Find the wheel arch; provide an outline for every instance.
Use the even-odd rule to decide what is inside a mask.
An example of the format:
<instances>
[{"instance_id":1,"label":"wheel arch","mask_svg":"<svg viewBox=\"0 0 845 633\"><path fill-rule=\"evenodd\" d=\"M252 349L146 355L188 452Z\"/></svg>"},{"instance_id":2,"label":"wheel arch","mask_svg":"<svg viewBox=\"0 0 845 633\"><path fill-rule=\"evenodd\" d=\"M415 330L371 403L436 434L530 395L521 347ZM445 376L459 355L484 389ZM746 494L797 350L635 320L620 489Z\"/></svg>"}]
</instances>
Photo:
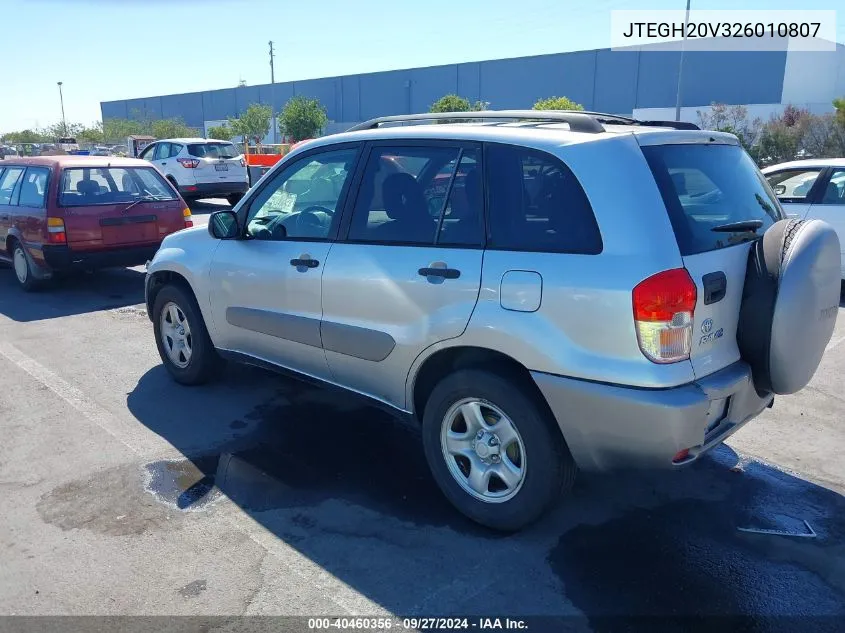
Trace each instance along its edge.
<instances>
[{"instance_id":1,"label":"wheel arch","mask_svg":"<svg viewBox=\"0 0 845 633\"><path fill-rule=\"evenodd\" d=\"M433 389L442 377L456 370L469 368L482 369L507 376L517 382L535 396L542 407L551 415L551 410L541 392L532 378L527 367L511 356L488 348L469 345L455 345L432 349L429 354L419 357L412 368L406 383L406 401L417 420L421 421L425 405Z\"/></svg>"}]
</instances>

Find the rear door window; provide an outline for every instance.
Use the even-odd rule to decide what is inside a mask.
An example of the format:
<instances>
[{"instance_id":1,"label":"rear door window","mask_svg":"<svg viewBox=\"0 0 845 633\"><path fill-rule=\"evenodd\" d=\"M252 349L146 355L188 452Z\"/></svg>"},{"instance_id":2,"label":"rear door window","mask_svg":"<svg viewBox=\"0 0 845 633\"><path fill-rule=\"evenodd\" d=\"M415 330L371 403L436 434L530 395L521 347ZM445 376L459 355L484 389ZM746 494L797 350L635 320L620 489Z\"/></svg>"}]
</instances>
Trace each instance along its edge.
<instances>
[{"instance_id":1,"label":"rear door window","mask_svg":"<svg viewBox=\"0 0 845 633\"><path fill-rule=\"evenodd\" d=\"M763 234L766 229L784 216L776 197L750 157L737 145L679 144L647 146L642 148L666 206L682 256L725 248ZM753 230L739 223L759 221L761 226ZM731 225L737 225L736 230L729 230Z\"/></svg>"},{"instance_id":2,"label":"rear door window","mask_svg":"<svg viewBox=\"0 0 845 633\"><path fill-rule=\"evenodd\" d=\"M596 254L602 251L602 240L591 205L583 189L571 170L556 157L544 152L515 146L490 144L486 153L487 167L489 230L488 248L532 252L554 252L580 254Z\"/></svg>"},{"instance_id":3,"label":"rear door window","mask_svg":"<svg viewBox=\"0 0 845 633\"><path fill-rule=\"evenodd\" d=\"M811 169L790 169L767 174L766 178L779 200L786 203L801 203L806 201L821 172L821 168Z\"/></svg>"},{"instance_id":4,"label":"rear door window","mask_svg":"<svg viewBox=\"0 0 845 633\"><path fill-rule=\"evenodd\" d=\"M7 168L0 179L0 205L6 205L17 204L11 200L16 192L16 186L24 171L24 167L12 167Z\"/></svg>"},{"instance_id":5,"label":"rear door window","mask_svg":"<svg viewBox=\"0 0 845 633\"><path fill-rule=\"evenodd\" d=\"M44 167L29 167L26 172L21 183L18 205L37 208L42 208L44 204L50 170Z\"/></svg>"}]
</instances>

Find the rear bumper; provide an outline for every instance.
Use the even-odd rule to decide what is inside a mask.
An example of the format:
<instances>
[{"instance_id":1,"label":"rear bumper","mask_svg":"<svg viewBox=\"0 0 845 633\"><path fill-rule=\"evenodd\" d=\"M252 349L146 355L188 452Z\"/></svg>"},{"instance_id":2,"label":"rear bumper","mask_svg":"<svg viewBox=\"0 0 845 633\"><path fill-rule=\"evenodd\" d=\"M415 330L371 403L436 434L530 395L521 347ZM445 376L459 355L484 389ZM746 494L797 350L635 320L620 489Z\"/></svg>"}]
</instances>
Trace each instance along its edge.
<instances>
[{"instance_id":1,"label":"rear bumper","mask_svg":"<svg viewBox=\"0 0 845 633\"><path fill-rule=\"evenodd\" d=\"M116 267L135 266L143 264L154 256L159 248L159 244L149 246L121 248L91 251L76 251L67 246L42 246L45 263L53 270L86 269Z\"/></svg>"},{"instance_id":2,"label":"rear bumper","mask_svg":"<svg viewBox=\"0 0 845 633\"><path fill-rule=\"evenodd\" d=\"M194 198L225 196L233 194L245 194L249 188L249 184L246 181L242 182L226 182L200 183L178 186L180 194L184 197L196 197Z\"/></svg>"},{"instance_id":3,"label":"rear bumper","mask_svg":"<svg viewBox=\"0 0 845 633\"><path fill-rule=\"evenodd\" d=\"M548 402L579 468L589 471L604 471L622 468L669 468L690 463L720 443L772 404L774 396L770 394L760 397L753 386L750 368L743 361L737 363L693 383L669 389L639 389L584 381L532 371L532 376ZM672 460L684 449L690 450L688 456L676 463Z\"/></svg>"}]
</instances>

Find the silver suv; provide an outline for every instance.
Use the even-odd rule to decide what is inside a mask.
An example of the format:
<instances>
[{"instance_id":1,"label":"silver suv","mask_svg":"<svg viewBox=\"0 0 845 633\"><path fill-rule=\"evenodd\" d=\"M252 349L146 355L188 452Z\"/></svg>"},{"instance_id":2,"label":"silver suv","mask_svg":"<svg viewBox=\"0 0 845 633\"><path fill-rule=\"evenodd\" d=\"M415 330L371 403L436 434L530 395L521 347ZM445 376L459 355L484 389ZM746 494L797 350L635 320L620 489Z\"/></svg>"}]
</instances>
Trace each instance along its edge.
<instances>
[{"instance_id":1,"label":"silver suv","mask_svg":"<svg viewBox=\"0 0 845 633\"><path fill-rule=\"evenodd\" d=\"M676 123L646 122L593 113L511 111L386 117L304 144L268 172L234 210L213 214L206 229L189 229L167 237L147 270L146 301L162 361L177 382L191 385L207 380L225 358L293 373L358 393L421 428L424 450L435 480L451 503L473 520L496 529L515 531L538 517L572 484L577 469L597 471L630 467L671 468L691 463L772 404L775 394L794 393L810 381L832 333L839 304L840 252L837 236L824 222L786 219L774 193L734 136Z\"/></svg>"}]
</instances>

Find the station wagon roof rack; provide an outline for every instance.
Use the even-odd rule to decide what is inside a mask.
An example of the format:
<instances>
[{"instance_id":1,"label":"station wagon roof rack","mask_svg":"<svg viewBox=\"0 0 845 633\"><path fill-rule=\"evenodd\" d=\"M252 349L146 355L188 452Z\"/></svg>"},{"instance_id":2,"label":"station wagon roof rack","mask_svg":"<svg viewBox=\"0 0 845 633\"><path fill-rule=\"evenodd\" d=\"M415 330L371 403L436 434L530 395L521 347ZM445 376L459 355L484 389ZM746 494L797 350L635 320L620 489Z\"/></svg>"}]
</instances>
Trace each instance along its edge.
<instances>
[{"instance_id":1,"label":"station wagon roof rack","mask_svg":"<svg viewBox=\"0 0 845 633\"><path fill-rule=\"evenodd\" d=\"M348 132L376 129L386 124L425 123L435 121L458 121L467 122L471 121L488 122L516 121L533 122L538 124L549 123L567 123L571 131L587 133L600 133L605 131L603 124L616 125L627 125L657 127L665 127L682 130L699 130L698 126L692 123L677 121L644 121L617 115L585 111L553 110L540 111L534 110L503 110L499 111L450 112L412 114L378 117L353 126Z\"/></svg>"}]
</instances>

